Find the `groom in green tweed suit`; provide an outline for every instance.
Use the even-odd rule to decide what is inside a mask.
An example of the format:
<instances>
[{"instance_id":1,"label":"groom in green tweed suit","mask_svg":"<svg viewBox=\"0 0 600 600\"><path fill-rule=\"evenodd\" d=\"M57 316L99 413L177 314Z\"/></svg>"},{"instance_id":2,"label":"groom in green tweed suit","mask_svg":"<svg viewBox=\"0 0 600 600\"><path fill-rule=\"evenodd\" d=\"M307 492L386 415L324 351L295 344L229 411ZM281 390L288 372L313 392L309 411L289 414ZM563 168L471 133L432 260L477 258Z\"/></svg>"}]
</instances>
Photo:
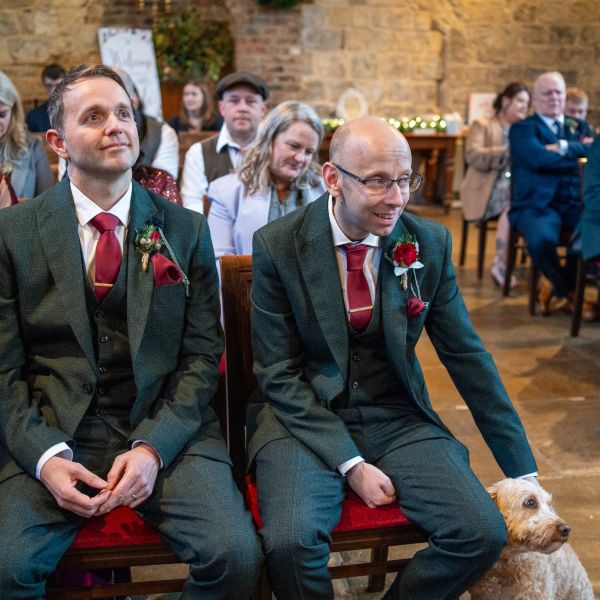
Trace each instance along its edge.
<instances>
[{"instance_id":1,"label":"groom in green tweed suit","mask_svg":"<svg viewBox=\"0 0 600 600\"><path fill-rule=\"evenodd\" d=\"M421 177L411 171L411 152L404 137L382 120L371 117L350 121L335 133L323 174L328 193L312 204L258 230L253 243L252 337L258 383L265 400L249 450L256 476L265 554L274 591L278 598L312 600L334 598L328 567L330 533L340 519L341 502L349 486L371 507L399 501L406 515L430 534L428 547L418 552L384 598L403 600L437 600L457 598L495 562L506 541L505 525L497 509L469 466L468 452L439 419L430 402L415 348L424 327L503 472L509 477L536 476L536 465L519 419L500 380L495 365L474 330L459 291L451 261L450 233L441 225L402 212Z\"/></svg>"},{"instance_id":2,"label":"groom in green tweed suit","mask_svg":"<svg viewBox=\"0 0 600 600\"><path fill-rule=\"evenodd\" d=\"M125 504L134 509L159 531L177 555L191 566L182 599L248 599L262 562L258 539L231 475L231 465L214 412L209 404L217 386L219 359L223 349L219 315L218 282L208 228L203 217L176 206L132 183L131 168L139 153L138 136L129 97L119 76L103 65L73 68L48 101L52 127L46 138L58 155L68 160L69 178L35 199L0 212L0 556L0 594L4 600L44 598L46 580L86 519ZM135 233L146 228L144 242Z\"/></svg>"}]
</instances>

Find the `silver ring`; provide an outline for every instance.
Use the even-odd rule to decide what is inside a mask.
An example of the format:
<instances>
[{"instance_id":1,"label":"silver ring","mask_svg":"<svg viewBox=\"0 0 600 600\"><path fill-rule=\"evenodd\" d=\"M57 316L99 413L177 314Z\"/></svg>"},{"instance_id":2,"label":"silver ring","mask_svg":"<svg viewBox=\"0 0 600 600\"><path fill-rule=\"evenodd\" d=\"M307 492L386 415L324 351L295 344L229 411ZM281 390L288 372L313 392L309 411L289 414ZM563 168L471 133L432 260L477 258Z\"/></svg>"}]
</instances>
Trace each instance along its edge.
<instances>
[{"instance_id":1,"label":"silver ring","mask_svg":"<svg viewBox=\"0 0 600 600\"><path fill-rule=\"evenodd\" d=\"M132 494L132 498L134 501L137 500L137 496L136 494Z\"/></svg>"}]
</instances>

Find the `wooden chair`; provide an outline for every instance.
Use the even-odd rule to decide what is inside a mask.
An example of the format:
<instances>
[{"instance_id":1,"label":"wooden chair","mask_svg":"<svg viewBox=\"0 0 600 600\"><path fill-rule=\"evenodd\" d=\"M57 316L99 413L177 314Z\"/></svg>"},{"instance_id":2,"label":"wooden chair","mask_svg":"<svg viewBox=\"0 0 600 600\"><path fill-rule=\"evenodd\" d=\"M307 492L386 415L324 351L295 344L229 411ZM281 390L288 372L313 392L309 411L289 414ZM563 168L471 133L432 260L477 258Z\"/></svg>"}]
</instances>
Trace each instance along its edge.
<instances>
[{"instance_id":1,"label":"wooden chair","mask_svg":"<svg viewBox=\"0 0 600 600\"><path fill-rule=\"evenodd\" d=\"M496 225L499 217L495 217L477 222L467 221L463 215L461 244L460 255L460 259L459 263L462 268L465 264L469 225L472 224L479 229L477 264L477 271L478 279L482 279L483 273L487 235L488 230L492 231L496 231Z\"/></svg>"},{"instance_id":2,"label":"wooden chair","mask_svg":"<svg viewBox=\"0 0 600 600\"><path fill-rule=\"evenodd\" d=\"M245 256L224 256L220 258L221 268L222 294L227 359L226 386L228 442L231 456L235 466L236 480L245 488L246 444L246 410L248 401L257 385L253 370L250 317L252 276L252 257ZM332 535L331 552L337 552L362 549L371 549L371 561L355 564L330 567L333 579L369 575L369 589L374 592L383 590L386 572L402 572L410 559L388 560L388 547L426 542L428 536L415 525L408 521L397 506L369 509L356 497L350 495L343 504L342 518ZM260 527L260 517L258 513L256 485L249 485L246 490L246 496L256 523ZM257 594L257 600L271 600L271 588L264 570Z\"/></svg>"},{"instance_id":3,"label":"wooden chair","mask_svg":"<svg viewBox=\"0 0 600 600\"><path fill-rule=\"evenodd\" d=\"M212 131L189 131L185 132L183 131L178 133L179 139L179 155L180 175L183 168L185 157L185 155L191 146L195 143L200 142L215 136L218 135L218 132Z\"/></svg>"}]
</instances>

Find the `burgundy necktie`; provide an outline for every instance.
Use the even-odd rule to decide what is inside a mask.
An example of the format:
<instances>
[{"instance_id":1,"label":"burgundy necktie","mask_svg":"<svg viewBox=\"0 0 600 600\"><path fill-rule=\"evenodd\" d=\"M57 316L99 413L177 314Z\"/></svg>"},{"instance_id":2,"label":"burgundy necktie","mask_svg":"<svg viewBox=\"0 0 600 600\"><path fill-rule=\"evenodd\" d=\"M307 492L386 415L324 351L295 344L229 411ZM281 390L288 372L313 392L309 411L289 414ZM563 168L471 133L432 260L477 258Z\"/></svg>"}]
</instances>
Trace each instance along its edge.
<instances>
[{"instance_id":1,"label":"burgundy necktie","mask_svg":"<svg viewBox=\"0 0 600 600\"><path fill-rule=\"evenodd\" d=\"M367 280L363 271L363 265L369 246L361 244L345 244L344 247L346 253L347 275L347 282L346 286L350 316L350 325L357 331L361 331L366 328L370 320L372 312L372 300Z\"/></svg>"},{"instance_id":2,"label":"burgundy necktie","mask_svg":"<svg viewBox=\"0 0 600 600\"><path fill-rule=\"evenodd\" d=\"M120 268L121 260L121 249L117 238L114 232L115 227L119 224L119 219L115 216L109 213L100 213L89 222L101 233L96 246L95 261L95 277L94 288L97 299L100 301L109 293L117 277Z\"/></svg>"}]
</instances>

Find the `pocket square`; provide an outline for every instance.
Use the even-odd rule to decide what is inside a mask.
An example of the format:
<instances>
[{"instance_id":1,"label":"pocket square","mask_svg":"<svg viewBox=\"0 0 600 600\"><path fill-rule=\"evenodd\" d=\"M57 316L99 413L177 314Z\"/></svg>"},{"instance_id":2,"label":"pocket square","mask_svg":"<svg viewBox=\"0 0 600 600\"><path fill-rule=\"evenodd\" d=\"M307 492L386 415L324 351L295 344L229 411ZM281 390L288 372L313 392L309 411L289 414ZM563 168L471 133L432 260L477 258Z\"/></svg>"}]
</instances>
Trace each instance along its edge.
<instances>
[{"instance_id":1,"label":"pocket square","mask_svg":"<svg viewBox=\"0 0 600 600\"><path fill-rule=\"evenodd\" d=\"M160 253L156 252L151 257L154 273L154 280L155 286L162 286L178 284L182 282L182 276L181 272L173 262Z\"/></svg>"}]
</instances>

